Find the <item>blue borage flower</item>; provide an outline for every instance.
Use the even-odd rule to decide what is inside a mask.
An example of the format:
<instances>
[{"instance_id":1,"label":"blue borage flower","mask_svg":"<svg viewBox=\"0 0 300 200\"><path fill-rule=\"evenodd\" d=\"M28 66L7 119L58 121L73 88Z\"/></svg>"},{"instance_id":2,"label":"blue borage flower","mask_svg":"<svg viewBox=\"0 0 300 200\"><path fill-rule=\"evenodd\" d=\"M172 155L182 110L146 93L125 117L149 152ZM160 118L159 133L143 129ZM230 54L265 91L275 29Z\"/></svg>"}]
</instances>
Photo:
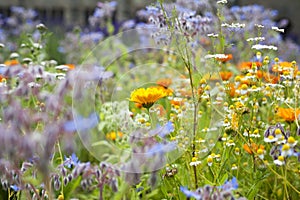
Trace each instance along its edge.
<instances>
[{"instance_id":1,"label":"blue borage flower","mask_svg":"<svg viewBox=\"0 0 300 200\"><path fill-rule=\"evenodd\" d=\"M181 186L180 188L181 192L183 192L187 198L194 198L198 200L207 199L226 199L229 197L231 197L231 199L235 199L231 191L237 189L238 187L237 179L234 176L231 180L227 181L222 185L218 187L206 185L204 187L200 188L199 188L195 191L191 191L189 190L185 187Z\"/></svg>"},{"instance_id":2,"label":"blue borage flower","mask_svg":"<svg viewBox=\"0 0 300 200\"><path fill-rule=\"evenodd\" d=\"M16 185L11 185L10 188L11 189L15 191L17 191L22 190Z\"/></svg>"},{"instance_id":3,"label":"blue borage flower","mask_svg":"<svg viewBox=\"0 0 300 200\"><path fill-rule=\"evenodd\" d=\"M67 121L63 126L64 130L67 132L82 131L86 131L91 129L95 127L99 122L99 117L97 113L94 112L90 114L88 118L84 118L81 116L77 116L73 119L75 120Z\"/></svg>"},{"instance_id":4,"label":"blue borage flower","mask_svg":"<svg viewBox=\"0 0 300 200\"><path fill-rule=\"evenodd\" d=\"M227 181L221 186L219 187L224 191L229 191L234 190L238 188L238 183L236 177L233 177L231 180Z\"/></svg>"},{"instance_id":5,"label":"blue borage flower","mask_svg":"<svg viewBox=\"0 0 300 200\"><path fill-rule=\"evenodd\" d=\"M182 192L183 192L187 198L191 198L192 197L196 199L201 199L202 198L201 195L196 192L191 191L187 189L187 187L180 186L181 193Z\"/></svg>"},{"instance_id":6,"label":"blue borage flower","mask_svg":"<svg viewBox=\"0 0 300 200\"><path fill-rule=\"evenodd\" d=\"M153 136L158 135L163 138L167 135L174 131L175 130L174 128L174 124L172 122L168 121L164 126L160 126L158 125L156 129L149 131L149 136Z\"/></svg>"},{"instance_id":7,"label":"blue borage flower","mask_svg":"<svg viewBox=\"0 0 300 200\"><path fill-rule=\"evenodd\" d=\"M162 155L169 152L175 150L177 146L177 142L166 142L164 143L159 143L152 146L147 152L147 156L150 157L155 155L158 154Z\"/></svg>"},{"instance_id":8,"label":"blue borage flower","mask_svg":"<svg viewBox=\"0 0 300 200\"><path fill-rule=\"evenodd\" d=\"M69 167L67 168L72 168L74 166L78 166L76 165L80 164L80 162L78 158L75 153L71 153L73 154L69 157L67 157L65 156L64 166Z\"/></svg>"}]
</instances>

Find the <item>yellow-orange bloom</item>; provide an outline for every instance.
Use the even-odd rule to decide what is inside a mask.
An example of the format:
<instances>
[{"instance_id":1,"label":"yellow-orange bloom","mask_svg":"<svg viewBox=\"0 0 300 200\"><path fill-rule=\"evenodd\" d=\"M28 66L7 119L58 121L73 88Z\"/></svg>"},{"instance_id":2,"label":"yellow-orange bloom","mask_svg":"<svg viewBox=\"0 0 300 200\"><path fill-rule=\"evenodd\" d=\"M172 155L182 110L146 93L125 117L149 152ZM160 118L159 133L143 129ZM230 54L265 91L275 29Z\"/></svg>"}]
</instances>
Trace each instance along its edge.
<instances>
[{"instance_id":1,"label":"yellow-orange bloom","mask_svg":"<svg viewBox=\"0 0 300 200\"><path fill-rule=\"evenodd\" d=\"M269 73L263 73L263 76L266 82L275 84L276 83L279 81L279 76L276 76Z\"/></svg>"},{"instance_id":2,"label":"yellow-orange bloom","mask_svg":"<svg viewBox=\"0 0 300 200\"><path fill-rule=\"evenodd\" d=\"M106 135L107 140L108 139L114 141L117 139L117 135L120 139L121 137L122 139L123 133L119 131L117 133L113 131L109 133Z\"/></svg>"},{"instance_id":3,"label":"yellow-orange bloom","mask_svg":"<svg viewBox=\"0 0 300 200\"><path fill-rule=\"evenodd\" d=\"M232 54L226 54L226 57L222 58L217 58L215 59L222 62L226 62L232 59L233 58Z\"/></svg>"},{"instance_id":4,"label":"yellow-orange bloom","mask_svg":"<svg viewBox=\"0 0 300 200\"><path fill-rule=\"evenodd\" d=\"M7 66L9 66L18 65L19 63L19 61L14 59L12 60L8 60L3 63Z\"/></svg>"},{"instance_id":5,"label":"yellow-orange bloom","mask_svg":"<svg viewBox=\"0 0 300 200\"><path fill-rule=\"evenodd\" d=\"M230 83L226 85L225 89L226 93L232 97L234 97L236 93L236 89L234 84L232 83Z\"/></svg>"},{"instance_id":6,"label":"yellow-orange bloom","mask_svg":"<svg viewBox=\"0 0 300 200\"><path fill-rule=\"evenodd\" d=\"M172 80L168 78L164 78L166 79L159 79L156 83L156 84L165 88L167 88L172 84Z\"/></svg>"},{"instance_id":7,"label":"yellow-orange bloom","mask_svg":"<svg viewBox=\"0 0 300 200\"><path fill-rule=\"evenodd\" d=\"M256 65L258 68L262 66L262 63L260 62L243 62L239 64L238 67L241 71L246 70L248 70L252 68L252 65Z\"/></svg>"},{"instance_id":8,"label":"yellow-orange bloom","mask_svg":"<svg viewBox=\"0 0 300 200\"><path fill-rule=\"evenodd\" d=\"M66 64L64 65L68 66L69 70L71 70L75 69L75 65L73 64Z\"/></svg>"},{"instance_id":9,"label":"yellow-orange bloom","mask_svg":"<svg viewBox=\"0 0 300 200\"><path fill-rule=\"evenodd\" d=\"M168 95L167 94L162 88L151 87L151 88L144 89L146 88L141 88L137 89L132 92L129 100L133 102L141 104L144 108L150 108L155 102L164 97Z\"/></svg>"},{"instance_id":10,"label":"yellow-orange bloom","mask_svg":"<svg viewBox=\"0 0 300 200\"><path fill-rule=\"evenodd\" d=\"M233 73L228 71L222 71L220 72L219 73L219 74L222 80L225 81L229 80L231 77Z\"/></svg>"},{"instance_id":11,"label":"yellow-orange bloom","mask_svg":"<svg viewBox=\"0 0 300 200\"><path fill-rule=\"evenodd\" d=\"M285 120L285 121L289 122L293 122L300 114L300 109L284 108L278 108L277 111L277 115Z\"/></svg>"},{"instance_id":12,"label":"yellow-orange bloom","mask_svg":"<svg viewBox=\"0 0 300 200\"><path fill-rule=\"evenodd\" d=\"M254 151L255 153L260 149L264 150L264 146L263 145L259 145L259 146L255 143L252 142L250 147L248 144L245 144L244 143L243 148L247 153L252 154L253 154Z\"/></svg>"},{"instance_id":13,"label":"yellow-orange bloom","mask_svg":"<svg viewBox=\"0 0 300 200\"><path fill-rule=\"evenodd\" d=\"M296 66L293 62L289 62L283 61L285 62L279 62L278 64L274 64L272 67L272 71L275 72L281 73L281 74L285 72L290 70L292 67L296 72L298 68L298 66Z\"/></svg>"}]
</instances>

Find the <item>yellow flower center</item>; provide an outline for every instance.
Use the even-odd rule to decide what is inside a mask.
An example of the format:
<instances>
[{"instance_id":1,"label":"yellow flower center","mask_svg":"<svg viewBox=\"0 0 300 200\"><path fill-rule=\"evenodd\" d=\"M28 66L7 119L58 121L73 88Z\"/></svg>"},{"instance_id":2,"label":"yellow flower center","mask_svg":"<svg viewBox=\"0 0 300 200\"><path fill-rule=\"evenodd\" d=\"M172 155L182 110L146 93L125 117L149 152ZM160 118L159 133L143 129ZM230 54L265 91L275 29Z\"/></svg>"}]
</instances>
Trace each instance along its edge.
<instances>
[{"instance_id":1,"label":"yellow flower center","mask_svg":"<svg viewBox=\"0 0 300 200\"><path fill-rule=\"evenodd\" d=\"M284 144L282 148L283 151L286 151L290 149L290 146L288 144Z\"/></svg>"},{"instance_id":2,"label":"yellow flower center","mask_svg":"<svg viewBox=\"0 0 300 200\"><path fill-rule=\"evenodd\" d=\"M196 156L195 158L194 156L192 159L192 162L196 162L197 160Z\"/></svg>"},{"instance_id":3,"label":"yellow flower center","mask_svg":"<svg viewBox=\"0 0 300 200\"><path fill-rule=\"evenodd\" d=\"M244 90L248 89L248 86L245 84L243 84L241 88Z\"/></svg>"},{"instance_id":4,"label":"yellow flower center","mask_svg":"<svg viewBox=\"0 0 300 200\"><path fill-rule=\"evenodd\" d=\"M268 138L270 140L274 139L274 136L273 135L269 135Z\"/></svg>"},{"instance_id":5,"label":"yellow flower center","mask_svg":"<svg viewBox=\"0 0 300 200\"><path fill-rule=\"evenodd\" d=\"M208 164L209 163L212 163L213 161L213 159L210 155L207 159Z\"/></svg>"},{"instance_id":6,"label":"yellow flower center","mask_svg":"<svg viewBox=\"0 0 300 200\"><path fill-rule=\"evenodd\" d=\"M281 130L277 128L276 130L275 128L275 134L277 135L281 134Z\"/></svg>"},{"instance_id":7,"label":"yellow flower center","mask_svg":"<svg viewBox=\"0 0 300 200\"><path fill-rule=\"evenodd\" d=\"M288 139L288 143L292 144L295 143L295 138L293 137L289 137Z\"/></svg>"},{"instance_id":8,"label":"yellow flower center","mask_svg":"<svg viewBox=\"0 0 300 200\"><path fill-rule=\"evenodd\" d=\"M280 161L284 161L284 157L283 156L279 156L278 159Z\"/></svg>"},{"instance_id":9,"label":"yellow flower center","mask_svg":"<svg viewBox=\"0 0 300 200\"><path fill-rule=\"evenodd\" d=\"M262 149L258 149L257 152L257 154L262 155L264 152L264 150Z\"/></svg>"}]
</instances>

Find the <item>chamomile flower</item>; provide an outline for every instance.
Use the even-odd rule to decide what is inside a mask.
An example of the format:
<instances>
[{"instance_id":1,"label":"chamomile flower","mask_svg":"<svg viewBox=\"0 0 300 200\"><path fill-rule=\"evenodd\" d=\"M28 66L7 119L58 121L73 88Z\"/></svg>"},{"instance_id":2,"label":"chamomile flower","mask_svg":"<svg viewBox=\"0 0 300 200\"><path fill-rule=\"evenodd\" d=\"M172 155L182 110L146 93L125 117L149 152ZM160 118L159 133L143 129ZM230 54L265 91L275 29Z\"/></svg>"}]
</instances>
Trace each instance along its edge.
<instances>
[{"instance_id":1,"label":"chamomile flower","mask_svg":"<svg viewBox=\"0 0 300 200\"><path fill-rule=\"evenodd\" d=\"M231 146L235 146L235 144L233 140L228 140L228 142L226 142L226 146L230 147Z\"/></svg>"},{"instance_id":2,"label":"chamomile flower","mask_svg":"<svg viewBox=\"0 0 300 200\"><path fill-rule=\"evenodd\" d=\"M238 168L236 164L232 164L231 170L237 170Z\"/></svg>"},{"instance_id":3,"label":"chamomile flower","mask_svg":"<svg viewBox=\"0 0 300 200\"><path fill-rule=\"evenodd\" d=\"M291 147L295 147L295 145L299 142L297 141L296 141L294 137L290 136L287 141L288 143Z\"/></svg>"},{"instance_id":4,"label":"chamomile flower","mask_svg":"<svg viewBox=\"0 0 300 200\"><path fill-rule=\"evenodd\" d=\"M281 155L279 156L278 157L275 161L274 159L274 164L281 166L285 164L285 160L284 156Z\"/></svg>"},{"instance_id":5,"label":"chamomile flower","mask_svg":"<svg viewBox=\"0 0 300 200\"><path fill-rule=\"evenodd\" d=\"M284 157L291 156L293 153L293 151L289 144L284 144L282 147L281 151L281 155Z\"/></svg>"},{"instance_id":6,"label":"chamomile flower","mask_svg":"<svg viewBox=\"0 0 300 200\"><path fill-rule=\"evenodd\" d=\"M279 138L275 138L273 135L269 135L269 136L264 138L264 142L268 143L272 143L277 141L278 139Z\"/></svg>"},{"instance_id":7,"label":"chamomile flower","mask_svg":"<svg viewBox=\"0 0 300 200\"><path fill-rule=\"evenodd\" d=\"M263 148L259 148L257 151L258 156L262 161L264 158L264 154L265 152Z\"/></svg>"},{"instance_id":8,"label":"chamomile flower","mask_svg":"<svg viewBox=\"0 0 300 200\"><path fill-rule=\"evenodd\" d=\"M198 161L196 157L193 157L192 159L192 163L191 161L189 165L192 166L196 166L202 163L200 162L202 161Z\"/></svg>"},{"instance_id":9,"label":"chamomile flower","mask_svg":"<svg viewBox=\"0 0 300 200\"><path fill-rule=\"evenodd\" d=\"M209 167L211 167L213 163L213 158L210 154L207 158L207 163Z\"/></svg>"}]
</instances>

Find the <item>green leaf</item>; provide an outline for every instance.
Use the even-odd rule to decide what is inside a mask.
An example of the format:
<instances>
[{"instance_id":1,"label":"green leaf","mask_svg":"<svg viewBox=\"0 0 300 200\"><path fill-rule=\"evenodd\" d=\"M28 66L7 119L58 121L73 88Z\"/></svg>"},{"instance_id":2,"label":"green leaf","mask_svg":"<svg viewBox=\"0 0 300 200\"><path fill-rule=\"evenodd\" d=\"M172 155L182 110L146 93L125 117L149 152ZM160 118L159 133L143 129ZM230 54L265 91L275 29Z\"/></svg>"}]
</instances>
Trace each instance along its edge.
<instances>
[{"instance_id":1,"label":"green leaf","mask_svg":"<svg viewBox=\"0 0 300 200\"><path fill-rule=\"evenodd\" d=\"M64 191L64 195L65 199L69 199L73 196L71 196L74 192L76 188L80 185L81 177L78 177L78 178L74 180L67 184L67 186L65 186Z\"/></svg>"},{"instance_id":2,"label":"green leaf","mask_svg":"<svg viewBox=\"0 0 300 200\"><path fill-rule=\"evenodd\" d=\"M228 181L228 175L226 172L222 177L219 182L222 184L224 184L227 179Z\"/></svg>"}]
</instances>

